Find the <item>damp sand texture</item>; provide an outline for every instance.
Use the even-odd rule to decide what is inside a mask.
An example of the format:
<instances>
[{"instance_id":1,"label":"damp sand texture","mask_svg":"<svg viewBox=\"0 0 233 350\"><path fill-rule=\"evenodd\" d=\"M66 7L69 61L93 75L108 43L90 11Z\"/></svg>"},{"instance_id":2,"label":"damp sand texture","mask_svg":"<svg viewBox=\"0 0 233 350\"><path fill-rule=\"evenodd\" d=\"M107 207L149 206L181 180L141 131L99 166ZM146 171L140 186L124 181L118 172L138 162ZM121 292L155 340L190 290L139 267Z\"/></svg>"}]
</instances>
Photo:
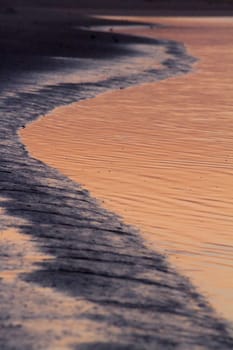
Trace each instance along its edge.
<instances>
[{"instance_id":1,"label":"damp sand texture","mask_svg":"<svg viewBox=\"0 0 233 350\"><path fill-rule=\"evenodd\" d=\"M223 320L186 278L176 271L159 252L147 246L145 238L131 226L124 223L116 214L106 210L78 183L45 163L32 157L22 144L17 130L60 105L95 97L101 93L149 81L153 82L190 71L194 62L182 43L143 37L118 35L119 44L112 41L112 33L98 34L99 38L90 38L94 31L76 28L82 24L106 24L99 19L78 17L75 11L36 9L28 9L23 12L11 14L2 14L5 33L0 39L1 46L7 49L0 84L2 90L0 104L0 210L1 214L0 275L0 348L6 350L44 350L73 349L77 350L130 349L136 350L173 349L232 349L233 341L226 320ZM140 70L141 65L133 65L140 60L152 64L152 69ZM109 25L116 24L113 20L107 20ZM164 64L160 64L165 52ZM121 67L129 68L122 73Z\"/></svg>"},{"instance_id":2,"label":"damp sand texture","mask_svg":"<svg viewBox=\"0 0 233 350\"><path fill-rule=\"evenodd\" d=\"M143 233L148 245L162 250L178 268L191 278L212 303L221 315L233 320L232 248L233 212L233 190L232 175L233 167L232 102L233 98L231 86L233 78L232 46L233 24L230 18L184 19L155 20L163 23L165 27L160 29L134 30L138 34L174 39L185 43L191 53L200 60L192 73L152 84L104 94L92 100L57 109L50 115L31 125L21 133L24 142L33 156L60 170L64 174L81 183L96 197L104 201L103 205L119 214L129 223L138 227Z\"/></svg>"}]
</instances>

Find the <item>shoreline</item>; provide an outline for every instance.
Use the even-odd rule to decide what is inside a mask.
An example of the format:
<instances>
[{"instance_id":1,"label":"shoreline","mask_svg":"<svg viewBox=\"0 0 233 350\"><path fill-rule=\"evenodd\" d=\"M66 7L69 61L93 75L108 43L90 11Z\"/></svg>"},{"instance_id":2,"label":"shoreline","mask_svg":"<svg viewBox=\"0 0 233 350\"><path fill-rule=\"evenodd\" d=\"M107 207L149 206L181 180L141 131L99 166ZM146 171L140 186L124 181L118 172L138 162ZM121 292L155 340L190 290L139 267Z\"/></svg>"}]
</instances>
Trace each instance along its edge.
<instances>
[{"instance_id":1,"label":"shoreline","mask_svg":"<svg viewBox=\"0 0 233 350\"><path fill-rule=\"evenodd\" d=\"M1 278L1 292L10 295L18 292L13 312L9 312L11 304L5 297L4 317L1 321L0 344L6 350L17 343L17 349L28 349L39 348L43 349L59 344L58 338L65 331L65 345L68 349L75 344L76 349L102 349L108 347L122 348L127 347L144 346L144 337L148 338L147 349L153 349L155 345L163 348L179 344L186 344L190 349L197 344L212 348L219 346L230 349L233 341L227 330L225 321L218 320L213 311L187 281L169 266L162 256L144 247L141 239L132 228L124 224L114 215L100 208L94 199L90 198L87 192L55 170L37 160L30 158L14 134L18 127L35 118L37 112L35 109L49 92L53 98L52 90L44 89L40 99L36 99L35 93L25 92L12 97L7 97L8 106L14 105L15 111L21 115L16 125L11 125L14 117L8 110L9 121L4 118L1 122L2 129L1 148L1 190L5 198L1 204L11 219L6 220L6 228L10 226L16 227L24 234L32 238L33 242L46 254L53 255L54 259L37 262L38 269L32 273L19 275L13 283L6 283ZM54 316L54 326L53 330L48 326L40 330L35 328L39 325L32 321L38 311L37 307L49 299L47 292L52 300L50 309L43 309L44 323ZM83 327L83 335L88 334L85 322L92 331L90 335L92 342L84 336L79 343L77 330L70 327L69 321L62 326L58 322L68 316L73 324L77 323ZM142 310L145 315L138 331L137 320L142 319ZM13 327L16 313L20 327ZM72 304L76 312L75 316L67 306ZM44 102L42 114L48 110L48 105ZM28 294L28 287L33 288L34 296ZM85 301L80 312L79 300ZM190 334L190 338L183 337L184 332ZM21 302L26 299L29 306ZM25 313L29 321L24 321ZM23 101L25 105L22 113ZM59 303L59 316L57 309ZM77 98L73 95L71 99Z\"/></svg>"},{"instance_id":2,"label":"shoreline","mask_svg":"<svg viewBox=\"0 0 233 350\"><path fill-rule=\"evenodd\" d=\"M31 151L34 150L34 156L40 154L39 158L42 159L51 165L59 169L63 173L71 178L84 184L84 188L87 187L96 198L102 199L105 203L105 208L108 208L115 212L118 212L130 224L135 225L146 233L146 238L149 239L150 244L153 246L153 236L150 234L153 233L153 227L152 229L143 222L143 220L137 219L132 215L131 216L127 213L125 209L126 205L121 204L120 200L117 196L113 190L108 191L108 183L111 183L111 176L116 180L116 175L114 175L114 171L117 173L113 165L108 164L108 158L112 155L110 154L106 159L106 164L104 156L102 157L101 152L93 156L93 162L91 162L92 157L91 154L95 154L95 151L91 149L91 140L88 134L85 136L86 142L86 147L85 145L85 141L80 141L81 142L76 144L72 139L72 131L69 127L70 124L78 134L78 132L75 125L77 124L80 130L81 134L80 138L82 139L82 135L85 135L85 130L88 131L89 130L84 127L88 128L88 121L90 118L93 110L95 110L95 113L103 113L103 118L101 115L101 119L104 118L103 125L100 122L100 126L98 119L93 118L93 122L96 123L97 129L94 129L94 134L100 133L102 139L106 139L111 145L111 141L108 137L108 133L110 133L113 128L108 120L105 116L110 115L115 112L108 111L108 107L103 107L108 105L107 101L109 98L112 102L112 106L118 102L116 101L121 101L124 105L124 95L126 101L132 99L131 106L133 103L133 95L137 96L137 88L130 88L134 92L130 92L130 90L123 92L115 92L116 97L113 92L109 92L108 95L98 97L91 101L79 102L66 107L57 108L49 114L46 118L51 120L51 122L44 119L36 122L40 125L41 124L42 131L37 129L36 124L34 130L32 125L28 132L26 129L26 142L29 141ZM69 141L66 137L63 146L65 151L62 154L62 159L59 158L59 150L57 153L52 151L52 154L55 154L55 160L48 155L47 157L45 152L41 151L41 152L34 147L35 143L34 141L30 142L30 132L33 131L32 138L36 138L40 145L39 139L36 135L37 133L46 135L46 128L50 129L52 124L56 121L58 124L56 128L51 131L58 135L58 140L63 140L63 126L65 129L65 120L63 120L62 115L65 115L68 123L68 127L66 132L64 132L64 136L69 134ZM182 258L180 263L178 265L179 269L184 272L190 270L192 266L192 263L187 256L188 260ZM82 170L77 170L77 176L74 167L72 167L72 163L76 162L75 156L79 160L79 156L75 153L75 146L81 153L81 157L79 161ZM112 175L107 174L98 176L97 172L104 173L103 170L99 169L97 160L99 157L102 167L106 168L110 167L113 169L111 171ZM73 149L73 156L71 165L69 162L69 156L67 162L65 159L67 154L66 144ZM221 297L218 301L218 296L212 296L212 302L214 301L217 308L219 312L224 311L218 306L219 302L221 305ZM201 288L202 292L212 292L213 287L211 283L211 289L204 289L208 286L202 282ZM47 137L52 139L56 147L61 148L60 144L51 135ZM95 142L95 136L91 134L92 135L93 143L98 145L98 147L102 147L101 144L102 142L100 138L100 146L97 139ZM226 303L224 310L225 310L225 315L229 315L231 318L231 313ZM186 159L184 166L188 169L192 167L192 163L188 162L187 164L188 159ZM136 187L140 187L139 183L132 177L131 181ZM175 258L172 259L172 263L177 267L177 263L176 259L180 257L175 254ZM120 177L123 182L124 180L124 173L119 172L118 177ZM194 274L195 280L200 282L200 276ZM162 222L155 220L155 224L162 227ZM102 135L101 128L106 129L107 134ZM160 242L155 240L154 245L156 250L159 248L155 246ZM119 187L119 194L123 191L120 186L116 184L117 188ZM72 113L78 113L72 120ZM131 109L128 110L127 103L125 107L129 114ZM188 273L188 277L193 277L193 273ZM105 145L102 150L102 153L106 152ZM145 90L149 92L150 88L149 86L146 90L146 85L145 84ZM139 32L144 30L135 28L135 30ZM141 198L140 196L140 192L137 192L137 197ZM155 91L159 88L157 84L155 86ZM83 148L87 147L87 151L86 154ZM114 116L114 120L118 118L117 114ZM124 121L120 119L118 123L123 123ZM116 128L113 130L118 130L118 126L114 124ZM182 161L180 161L178 166L182 166ZM175 249L180 249L176 243ZM200 163L201 169L205 164ZM125 197L127 194L127 189L125 188ZM140 216L139 212L136 211L136 215ZM188 171L184 168L183 172L185 173ZM140 215L144 215L147 213L145 211ZM47 141L49 146L50 144L46 137L46 143ZM210 169L212 168L211 162L209 165ZM128 206L133 204L129 201ZM148 220L151 220L149 214L148 216ZM198 265L199 268L203 267L202 265ZM140 95L138 95L137 99L140 99ZM184 244L184 249L188 249ZM143 126L139 127L142 131ZM121 155L117 153L116 156L121 156ZM119 163L118 167L123 166ZM82 112L85 115L82 118ZM132 149L131 152L137 152ZM114 205L114 199L117 202ZM133 209L136 210L136 207L133 206ZM137 223L141 222L142 226ZM151 86L152 92L153 90L153 86ZM24 130L21 134L25 134ZM90 172L94 172L92 176ZM195 222L191 224L195 226ZM126 129L128 124L125 124ZM195 166L195 158L194 161L194 168ZM148 105L150 102L148 98ZM126 210L130 212L129 208ZM170 89L167 90L171 93ZM187 79L186 75L184 79ZM120 106L116 107L120 109ZM79 116L81 113L81 119ZM173 166L176 166L174 162ZM206 164L206 165L208 169L208 164ZM130 184L126 185L130 187ZM121 203L124 203L123 199ZM150 233L148 236L148 230ZM191 73L194 74L199 74L197 73ZM86 157L87 161L84 160ZM143 91L143 86L141 90ZM109 127L109 132L107 131ZM113 149L113 154L115 154ZM195 168L193 170L195 173ZM100 108L100 111L97 109ZM127 160L130 162L130 159ZM103 184L100 182L103 181ZM114 187L114 184L111 185ZM201 239L199 236L199 240Z\"/></svg>"}]
</instances>

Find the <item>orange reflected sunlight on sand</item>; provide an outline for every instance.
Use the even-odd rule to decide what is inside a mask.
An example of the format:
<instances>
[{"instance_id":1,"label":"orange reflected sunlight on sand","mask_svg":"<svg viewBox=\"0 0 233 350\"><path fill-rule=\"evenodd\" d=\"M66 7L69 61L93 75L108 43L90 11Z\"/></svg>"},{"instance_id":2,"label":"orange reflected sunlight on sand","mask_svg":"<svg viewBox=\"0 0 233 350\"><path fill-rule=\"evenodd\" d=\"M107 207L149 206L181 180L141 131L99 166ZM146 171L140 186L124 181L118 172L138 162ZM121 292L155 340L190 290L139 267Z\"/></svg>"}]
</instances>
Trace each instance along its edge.
<instances>
[{"instance_id":1,"label":"orange reflected sunlight on sand","mask_svg":"<svg viewBox=\"0 0 233 350\"><path fill-rule=\"evenodd\" d=\"M160 82L107 93L96 98L56 109L48 116L32 124L21 132L22 139L33 156L47 163L86 187L96 197L104 201L104 206L121 215L127 222L140 228L148 244L167 254L172 262L191 279L210 300L219 313L233 321L233 254L232 238L233 226L233 131L232 124L233 110L232 106L233 96L232 86L233 76L233 21L221 19L155 19L153 21L167 24L163 29L134 29L137 34L183 41L188 47L189 52L200 59L193 73L173 78Z\"/></svg>"}]
</instances>

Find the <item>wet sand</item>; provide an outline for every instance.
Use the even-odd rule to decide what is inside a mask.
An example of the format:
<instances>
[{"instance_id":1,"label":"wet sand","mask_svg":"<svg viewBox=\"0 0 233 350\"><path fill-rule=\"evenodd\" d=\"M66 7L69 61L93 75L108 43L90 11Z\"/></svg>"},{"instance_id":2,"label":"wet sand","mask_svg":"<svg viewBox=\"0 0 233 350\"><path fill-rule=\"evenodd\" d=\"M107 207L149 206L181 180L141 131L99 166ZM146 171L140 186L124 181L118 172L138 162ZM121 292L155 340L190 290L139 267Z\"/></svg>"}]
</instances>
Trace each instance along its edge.
<instances>
[{"instance_id":1,"label":"wet sand","mask_svg":"<svg viewBox=\"0 0 233 350\"><path fill-rule=\"evenodd\" d=\"M164 79L177 73L188 73L194 61L187 55L183 46L175 42L120 35L114 41L112 32L104 33L96 32L99 26L126 24L121 18L120 22L87 17L90 12L99 14L114 13L124 14L135 7L136 2L127 1L128 10L118 7L126 1L114 1L119 11L112 6L113 2L102 0L110 6L105 12L99 2L93 1L98 8L81 11L75 0L75 8L67 9L68 2L59 0L60 8L36 8L30 0L13 0L10 5L27 4L28 8L9 8L9 2L4 0L0 12L0 46L1 50L0 85L1 92L0 107L0 211L1 217L0 240L0 348L6 350L20 350L71 349L79 350L130 349L135 350L174 349L232 349L233 339L227 322L219 317L202 296L159 252L146 246L142 237L132 226L128 226L113 213L103 209L93 197L77 183L41 161L32 158L24 148L18 134L18 129L58 106L93 97L110 90L135 85L142 82ZM135 59L144 63L149 54L153 70L144 74L144 66L140 68L140 64L134 69ZM165 60L163 70L157 63L163 58L166 51L171 60ZM145 9L144 1L138 0L140 11ZM45 4L46 0L37 0L36 6ZM128 68L119 72L118 67ZM126 82L121 78L126 74ZM86 6L92 2L84 1ZM153 2L148 2L149 9Z\"/></svg>"},{"instance_id":2,"label":"wet sand","mask_svg":"<svg viewBox=\"0 0 233 350\"><path fill-rule=\"evenodd\" d=\"M193 73L158 83L108 93L91 100L56 109L52 114L31 125L21 132L23 140L33 156L60 170L64 174L82 184L96 197L104 201L104 206L118 213L129 223L141 229L147 244L166 253L171 261L183 272L190 277L211 302L220 314L232 321L233 317L232 304L232 230L233 226L232 177L233 166L232 139L232 59L233 48L230 44L233 33L232 19L184 19L154 19L169 27L144 32L140 29L135 30L135 34L177 40L185 43L192 54L200 59Z\"/></svg>"}]
</instances>

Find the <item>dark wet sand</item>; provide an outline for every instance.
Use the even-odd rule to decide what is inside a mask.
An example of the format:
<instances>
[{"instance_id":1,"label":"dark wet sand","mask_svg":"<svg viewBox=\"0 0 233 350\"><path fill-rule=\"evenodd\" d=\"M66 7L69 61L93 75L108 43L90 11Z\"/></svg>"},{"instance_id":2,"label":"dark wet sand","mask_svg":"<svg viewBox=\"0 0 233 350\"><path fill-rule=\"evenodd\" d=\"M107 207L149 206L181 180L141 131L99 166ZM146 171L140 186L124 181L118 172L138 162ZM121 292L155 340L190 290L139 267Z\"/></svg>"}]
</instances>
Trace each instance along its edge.
<instances>
[{"instance_id":1,"label":"dark wet sand","mask_svg":"<svg viewBox=\"0 0 233 350\"><path fill-rule=\"evenodd\" d=\"M143 230L151 246L163 248L173 263L188 275L213 303L219 313L233 320L232 299L233 291L232 278L232 234L233 224L232 184L231 103L232 59L233 49L229 42L233 32L233 27L231 19L186 19L182 20L162 20L163 24L172 26L172 28L151 30L132 29L139 34L171 38L187 43L191 52L201 60L192 74L157 83L106 94L94 99L58 109L50 115L36 123L29 126L22 134L24 142L33 156L42 160L88 188L94 196L104 201L104 206L122 215L125 220Z\"/></svg>"},{"instance_id":2,"label":"dark wet sand","mask_svg":"<svg viewBox=\"0 0 233 350\"><path fill-rule=\"evenodd\" d=\"M14 96L10 95L1 100L0 176L1 182L1 222L2 238L0 251L1 265L0 293L1 307L0 330L0 347L5 350L20 349L73 349L77 350L104 349L194 349L198 347L205 349L231 349L233 341L225 321L219 319L215 312L189 282L171 267L163 256L145 246L142 239L133 228L126 225L113 214L106 211L77 184L50 167L30 157L22 146L17 136L18 129L58 104L60 94L70 91L73 95L67 98L67 104L75 99L75 87L64 85L38 91L17 92ZM54 21L63 21L64 12L60 18L54 11L47 20L48 10L43 12L36 12L37 20L31 24L32 12L28 12L28 17L22 16L18 23L15 17L9 26L7 37L2 34L10 20L5 17L1 32L0 45L5 51L5 67L13 66L8 57L16 54L21 63L20 72L24 73L29 67L24 67L24 59L19 54L56 54L79 55L78 45L71 42L67 50L62 48L58 39L72 36L73 24L82 21L69 22L70 29L61 34L58 24L53 27L47 25ZM113 42L111 35L104 35L104 39L98 43L111 55ZM96 48L87 46L85 54L95 55ZM25 50L21 51L16 38L20 39ZM17 64L11 72L13 77L18 68ZM79 34L86 40L87 32ZM32 46L27 43L30 38L30 32ZM93 42L89 31L88 39ZM83 56L83 42L80 51ZM128 52L128 48L124 46L124 52ZM122 50L118 48L118 53L123 54ZM123 37L127 42L132 39ZM28 27L22 26L27 21Z\"/></svg>"}]
</instances>

